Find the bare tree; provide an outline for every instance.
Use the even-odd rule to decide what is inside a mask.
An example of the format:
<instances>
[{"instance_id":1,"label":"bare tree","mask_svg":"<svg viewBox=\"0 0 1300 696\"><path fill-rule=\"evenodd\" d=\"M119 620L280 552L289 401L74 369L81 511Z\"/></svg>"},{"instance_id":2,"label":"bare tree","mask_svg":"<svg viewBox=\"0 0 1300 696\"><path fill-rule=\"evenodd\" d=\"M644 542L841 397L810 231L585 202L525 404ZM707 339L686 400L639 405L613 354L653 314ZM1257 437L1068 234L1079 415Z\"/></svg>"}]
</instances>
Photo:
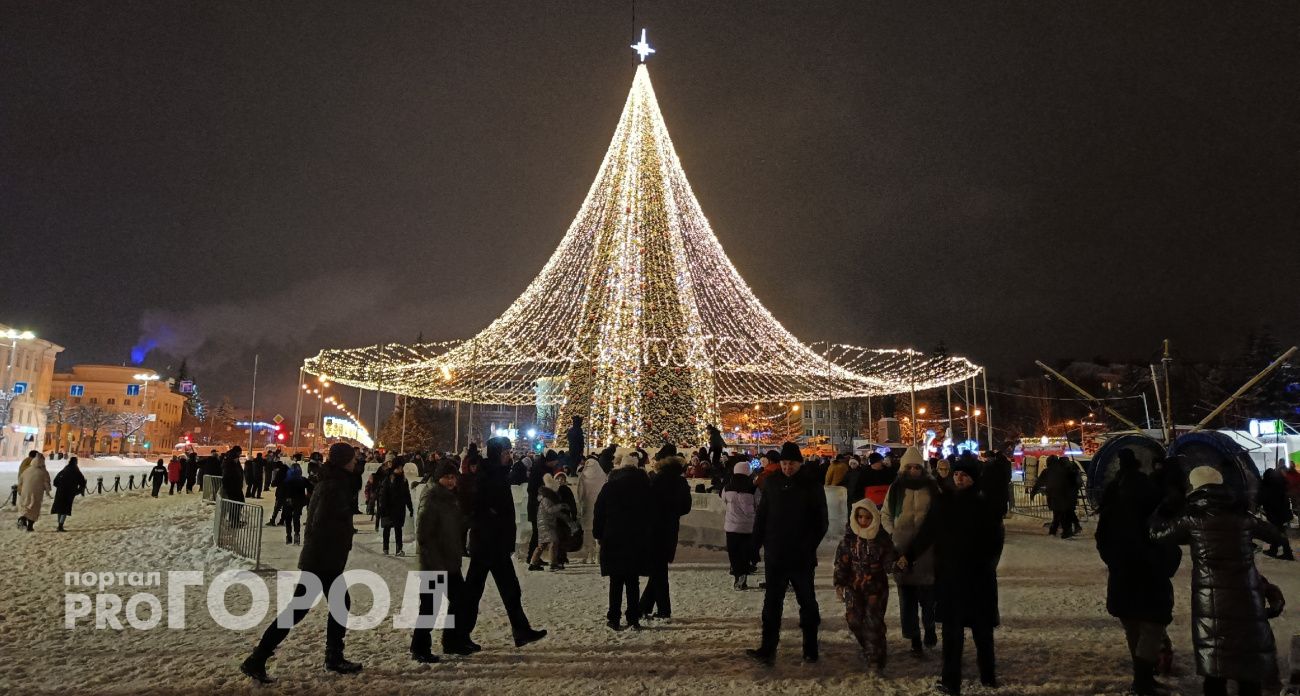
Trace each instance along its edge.
<instances>
[{"instance_id":1,"label":"bare tree","mask_svg":"<svg viewBox=\"0 0 1300 696\"><path fill-rule=\"evenodd\" d=\"M68 422L72 409L69 408L66 400L59 398L52 398L48 403L46 410L47 422L54 425L56 429L54 440L54 450L57 452L63 446L62 437L62 432L64 424Z\"/></svg>"},{"instance_id":2,"label":"bare tree","mask_svg":"<svg viewBox=\"0 0 1300 696\"><path fill-rule=\"evenodd\" d=\"M128 443L131 437L141 430L148 419L148 414L137 412L118 412L113 414L112 425L118 428L121 432L121 441L119 447L119 453L126 453Z\"/></svg>"},{"instance_id":3,"label":"bare tree","mask_svg":"<svg viewBox=\"0 0 1300 696\"><path fill-rule=\"evenodd\" d=\"M100 431L111 423L114 415L98 405L92 404L84 404L76 407L71 414L70 422L76 425L81 430L78 449L82 448L84 440L84 434L86 430L90 430L92 441L88 455L93 458L98 448L98 435Z\"/></svg>"}]
</instances>

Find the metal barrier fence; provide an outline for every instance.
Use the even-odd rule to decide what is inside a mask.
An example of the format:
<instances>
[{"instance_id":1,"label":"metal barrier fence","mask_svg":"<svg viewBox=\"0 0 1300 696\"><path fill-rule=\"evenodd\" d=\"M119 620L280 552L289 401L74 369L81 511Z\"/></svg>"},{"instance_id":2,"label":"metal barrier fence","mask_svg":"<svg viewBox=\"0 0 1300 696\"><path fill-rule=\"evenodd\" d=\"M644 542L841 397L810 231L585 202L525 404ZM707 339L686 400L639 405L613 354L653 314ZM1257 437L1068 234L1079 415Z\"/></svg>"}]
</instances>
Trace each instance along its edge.
<instances>
[{"instance_id":1,"label":"metal barrier fence","mask_svg":"<svg viewBox=\"0 0 1300 696\"><path fill-rule=\"evenodd\" d=\"M214 509L213 528L214 545L253 560L255 564L254 569L259 568L263 525L263 508L259 505L224 499L219 499Z\"/></svg>"},{"instance_id":2,"label":"metal barrier fence","mask_svg":"<svg viewBox=\"0 0 1300 696\"><path fill-rule=\"evenodd\" d=\"M1046 495L1040 492L1031 499L1030 494L1032 487L1027 488L1023 481L1012 481L1012 494L1013 506L1010 512L1045 520L1052 520L1053 514L1047 503ZM1085 519L1091 516L1093 509L1087 500L1086 491L1086 481L1080 488L1076 512L1080 519Z\"/></svg>"},{"instance_id":3,"label":"metal barrier fence","mask_svg":"<svg viewBox=\"0 0 1300 696\"><path fill-rule=\"evenodd\" d=\"M202 501L206 503L216 503L220 498L222 479L220 476L202 476Z\"/></svg>"}]
</instances>

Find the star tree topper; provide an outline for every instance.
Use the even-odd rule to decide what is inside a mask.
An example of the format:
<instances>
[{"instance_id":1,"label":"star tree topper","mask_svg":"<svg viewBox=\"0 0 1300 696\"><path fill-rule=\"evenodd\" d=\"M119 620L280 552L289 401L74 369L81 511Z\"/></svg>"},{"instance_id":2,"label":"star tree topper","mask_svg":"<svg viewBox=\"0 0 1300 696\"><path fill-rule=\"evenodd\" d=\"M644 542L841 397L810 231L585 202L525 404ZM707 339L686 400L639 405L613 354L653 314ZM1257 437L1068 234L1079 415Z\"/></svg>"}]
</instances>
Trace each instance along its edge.
<instances>
[{"instance_id":1,"label":"star tree topper","mask_svg":"<svg viewBox=\"0 0 1300 696\"><path fill-rule=\"evenodd\" d=\"M648 55L655 53L655 49L651 48L647 41L646 34L646 29L643 28L639 44L631 44L630 46L640 57L642 64Z\"/></svg>"}]
</instances>

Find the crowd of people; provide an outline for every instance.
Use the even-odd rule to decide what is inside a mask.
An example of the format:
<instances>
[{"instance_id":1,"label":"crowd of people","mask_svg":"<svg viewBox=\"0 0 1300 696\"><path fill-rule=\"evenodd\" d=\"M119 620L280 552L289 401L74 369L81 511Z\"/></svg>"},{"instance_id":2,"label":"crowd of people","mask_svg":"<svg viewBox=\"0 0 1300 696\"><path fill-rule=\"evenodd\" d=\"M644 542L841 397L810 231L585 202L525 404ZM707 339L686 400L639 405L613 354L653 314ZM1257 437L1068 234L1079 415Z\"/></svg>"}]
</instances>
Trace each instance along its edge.
<instances>
[{"instance_id":1,"label":"crowd of people","mask_svg":"<svg viewBox=\"0 0 1300 696\"><path fill-rule=\"evenodd\" d=\"M646 622L670 622L673 616L670 575L682 519L692 508L691 488L721 496L732 587L744 591L762 567L759 644L745 655L767 667L777 661L785 596L792 590L798 606L802 661L818 663L821 613L813 583L818 561L830 561L832 586L868 669L883 675L888 664L887 611L891 586L898 592L900 632L915 657L940 649L938 693L961 693L963 645L969 632L980 684L999 687L994 632L1000 621L997 568L1006 538L1004 520L1011 504L1012 462L998 450L926 460L916 448L867 456L807 457L793 442L762 454L757 461L708 446L681 455L671 443L652 455L643 449L612 446L588 453L577 421L566 438L574 450L515 454L509 440L498 436L458 454L370 452L340 442L306 459L270 451L245 459L239 447L200 459L191 453L155 467L153 496L166 480L178 494L199 474L219 473L223 497L240 500L276 491L271 523L286 526L286 543L302 545L298 567L316 574L325 589L344 571L362 504L382 532L383 552L404 556L402 538L407 519L415 518L419 570L446 572L445 598L456 625L441 632L441 653L468 657L484 649L472 639L489 575L499 591L518 648L546 637L528 619L513 558L517 553L529 571L563 570L573 554L598 565L609 586L605 623L613 631L640 630ZM1245 696L1278 684L1276 645L1268 622L1283 611L1282 592L1255 567L1256 540L1269 544L1266 554L1294 561L1285 529L1300 502L1300 473L1287 461L1264 473L1253 501L1245 488L1224 482L1232 462L1211 447L1192 445L1144 470L1131 450L1119 450L1119 465L1097 503L1095 546L1108 571L1106 607L1122 627L1132 663L1131 694L1161 694L1157 675L1169 673L1172 660L1173 577L1187 554L1191 568L1193 656L1206 695L1226 694L1229 681ZM20 468L20 527L30 530L52 485L60 529L86 482L73 456L51 482L43 455L34 451ZM1066 458L1052 458L1029 489L1045 494L1053 516L1049 532L1069 539L1083 530L1076 513L1082 482L1078 465ZM266 662L290 631L278 621L269 626L240 670L267 683ZM828 538L827 486L843 486L848 521L828 559L819 550ZM362 666L343 657L346 628L330 618L327 625L325 667L338 673L356 673ZM431 629L415 629L408 649L418 663L438 663ZM529 542L518 549L513 485L524 489ZM293 608L283 625L297 624L308 610ZM432 594L421 597L421 614L434 614ZM300 597L314 591L300 584Z\"/></svg>"}]
</instances>

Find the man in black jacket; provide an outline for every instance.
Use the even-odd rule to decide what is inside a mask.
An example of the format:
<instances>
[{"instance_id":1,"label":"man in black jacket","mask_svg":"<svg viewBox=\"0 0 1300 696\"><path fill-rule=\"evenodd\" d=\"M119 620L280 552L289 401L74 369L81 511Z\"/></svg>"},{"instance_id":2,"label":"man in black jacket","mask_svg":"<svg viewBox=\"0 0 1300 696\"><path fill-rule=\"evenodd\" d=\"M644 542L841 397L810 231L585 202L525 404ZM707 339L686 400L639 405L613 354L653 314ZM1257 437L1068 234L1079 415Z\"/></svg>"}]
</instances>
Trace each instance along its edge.
<instances>
[{"instance_id":1,"label":"man in black jacket","mask_svg":"<svg viewBox=\"0 0 1300 696\"><path fill-rule=\"evenodd\" d=\"M313 573L322 585L318 591L328 594L333 583L343 574L353 541L351 489L351 472L356 463L356 451L344 442L331 445L318 485L314 489L308 505L306 534L298 566L305 573ZM294 607L285 610L290 615L283 618L290 627L282 627L279 615L266 629L253 653L241 665L241 672L260 682L270 684L273 680L265 673L266 662L289 633L290 629L306 616L308 609ZM343 592L343 607L331 608L327 620L325 668L342 675L360 672L363 665L346 660L343 655L346 627L335 619L335 615L350 607L350 596ZM308 597L309 588L301 583L295 588L295 599L309 608L315 597Z\"/></svg>"},{"instance_id":2,"label":"man in black jacket","mask_svg":"<svg viewBox=\"0 0 1300 696\"><path fill-rule=\"evenodd\" d=\"M828 516L824 493L817 480L798 474L803 458L798 446L787 441L782 447L780 470L765 479L755 519L753 539L756 548L764 548L766 585L762 616L762 641L759 648L748 650L747 655L768 667L774 663L787 587L792 587L800 609L800 627L803 633L803 660L814 664L818 659L818 629L820 618L814 587L817 548L828 530Z\"/></svg>"},{"instance_id":3,"label":"man in black jacket","mask_svg":"<svg viewBox=\"0 0 1300 696\"><path fill-rule=\"evenodd\" d=\"M532 629L522 606L520 585L511 557L515 550L516 530L514 500L508 481L511 458L511 441L504 437L495 437L487 440L487 455L479 467L470 519L469 545L470 561L465 581L465 600L455 620L463 643L457 650L444 651L463 654L460 650L477 651L481 647L472 641L471 634L477 623L479 606L489 573L496 585L510 621L516 648L544 638L548 631Z\"/></svg>"},{"instance_id":4,"label":"man in black jacket","mask_svg":"<svg viewBox=\"0 0 1300 696\"><path fill-rule=\"evenodd\" d=\"M674 447L672 454L658 461L658 472L650 484L651 503L652 537L650 547L646 550L649 572L645 590L640 600L640 613L642 617L666 620L671 618L671 603L668 576L668 566L674 560L680 528L680 518L690 512L692 505L690 486L683 477L686 462L680 456L676 456Z\"/></svg>"},{"instance_id":5,"label":"man in black jacket","mask_svg":"<svg viewBox=\"0 0 1300 696\"><path fill-rule=\"evenodd\" d=\"M221 474L222 478L222 498L241 502L245 501L244 490L244 477L240 462L242 451L241 446L235 446L226 452L222 460Z\"/></svg>"},{"instance_id":6,"label":"man in black jacket","mask_svg":"<svg viewBox=\"0 0 1300 696\"><path fill-rule=\"evenodd\" d=\"M583 460L585 453L585 438L583 430L583 418L580 416L573 416L572 425L568 430L566 434L568 449L567 454L571 470L576 470L576 468Z\"/></svg>"}]
</instances>

